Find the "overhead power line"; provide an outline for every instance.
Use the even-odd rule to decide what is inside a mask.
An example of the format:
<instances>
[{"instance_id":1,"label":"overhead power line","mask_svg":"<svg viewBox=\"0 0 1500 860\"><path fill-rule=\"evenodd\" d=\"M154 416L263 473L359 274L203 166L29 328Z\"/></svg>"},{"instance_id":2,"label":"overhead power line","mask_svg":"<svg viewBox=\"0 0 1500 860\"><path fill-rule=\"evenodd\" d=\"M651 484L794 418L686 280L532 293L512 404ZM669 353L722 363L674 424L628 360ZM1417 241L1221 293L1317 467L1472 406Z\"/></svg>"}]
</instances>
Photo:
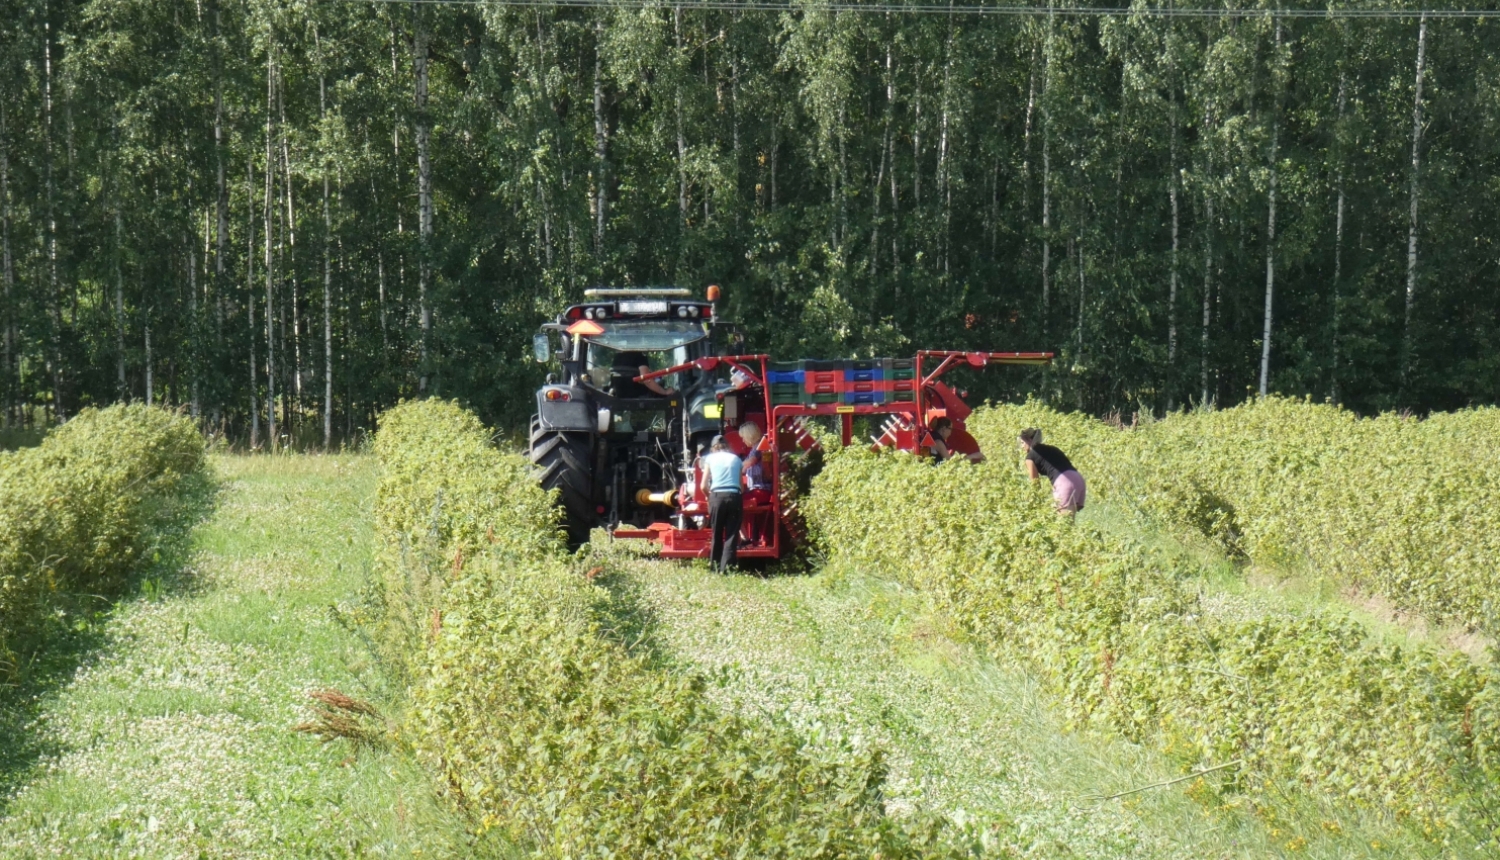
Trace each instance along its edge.
<instances>
[{"instance_id":1,"label":"overhead power line","mask_svg":"<svg viewBox=\"0 0 1500 860\"><path fill-rule=\"evenodd\" d=\"M679 8L690 11L829 12L963 15L977 17L1127 17L1217 19L1240 18L1375 19L1479 19L1500 17L1500 9L1464 9L1258 8L1110 7L1083 7L959 4L868 2L791 2L787 0L686 0L674 3L661 0L340 0L344 2L399 5L600 8L633 9L656 8Z\"/></svg>"}]
</instances>

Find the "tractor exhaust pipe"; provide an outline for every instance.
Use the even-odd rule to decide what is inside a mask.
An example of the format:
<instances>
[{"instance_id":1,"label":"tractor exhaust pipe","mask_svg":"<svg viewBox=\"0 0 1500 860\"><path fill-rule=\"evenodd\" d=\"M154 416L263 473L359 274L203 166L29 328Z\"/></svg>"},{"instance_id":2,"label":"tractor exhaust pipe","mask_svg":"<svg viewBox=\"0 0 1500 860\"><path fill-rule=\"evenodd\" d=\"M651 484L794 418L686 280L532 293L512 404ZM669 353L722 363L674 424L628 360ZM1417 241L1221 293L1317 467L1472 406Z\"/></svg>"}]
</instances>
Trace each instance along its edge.
<instances>
[{"instance_id":1,"label":"tractor exhaust pipe","mask_svg":"<svg viewBox=\"0 0 1500 860\"><path fill-rule=\"evenodd\" d=\"M650 505L660 505L671 507L675 505L676 490L671 489L661 492L653 492L645 487L637 491L635 495L635 502L637 506L644 507Z\"/></svg>"}]
</instances>

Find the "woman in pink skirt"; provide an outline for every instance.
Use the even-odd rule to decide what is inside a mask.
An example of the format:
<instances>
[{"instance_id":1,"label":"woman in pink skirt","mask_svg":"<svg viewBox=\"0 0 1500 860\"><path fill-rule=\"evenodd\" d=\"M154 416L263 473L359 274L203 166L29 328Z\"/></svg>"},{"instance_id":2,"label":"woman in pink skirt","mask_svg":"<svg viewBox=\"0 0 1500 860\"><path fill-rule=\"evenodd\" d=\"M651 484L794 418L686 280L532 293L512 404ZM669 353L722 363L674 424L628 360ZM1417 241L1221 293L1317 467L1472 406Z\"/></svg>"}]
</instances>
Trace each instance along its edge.
<instances>
[{"instance_id":1,"label":"woman in pink skirt","mask_svg":"<svg viewBox=\"0 0 1500 860\"><path fill-rule=\"evenodd\" d=\"M1074 468L1067 456L1058 448L1042 443L1042 432L1036 428L1028 428L1020 433L1020 445L1025 454L1024 462L1030 479L1035 482L1043 473L1051 480L1053 489L1053 496L1059 512L1071 515L1083 509L1085 504L1086 488L1084 479Z\"/></svg>"}]
</instances>

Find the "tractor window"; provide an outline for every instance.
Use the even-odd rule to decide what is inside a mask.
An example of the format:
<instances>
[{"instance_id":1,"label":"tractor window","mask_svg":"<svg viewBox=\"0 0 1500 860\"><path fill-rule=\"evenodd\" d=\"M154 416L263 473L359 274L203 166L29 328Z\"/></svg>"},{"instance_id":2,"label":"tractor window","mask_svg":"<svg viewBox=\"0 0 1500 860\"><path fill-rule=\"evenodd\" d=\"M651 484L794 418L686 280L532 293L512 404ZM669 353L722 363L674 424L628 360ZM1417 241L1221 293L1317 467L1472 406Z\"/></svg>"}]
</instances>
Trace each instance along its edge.
<instances>
[{"instance_id":1,"label":"tractor window","mask_svg":"<svg viewBox=\"0 0 1500 860\"><path fill-rule=\"evenodd\" d=\"M635 321L620 323L605 323L605 333L585 339L591 344L616 351L630 350L645 352L659 352L676 349L703 339L707 336L701 323L686 321L663 321Z\"/></svg>"}]
</instances>

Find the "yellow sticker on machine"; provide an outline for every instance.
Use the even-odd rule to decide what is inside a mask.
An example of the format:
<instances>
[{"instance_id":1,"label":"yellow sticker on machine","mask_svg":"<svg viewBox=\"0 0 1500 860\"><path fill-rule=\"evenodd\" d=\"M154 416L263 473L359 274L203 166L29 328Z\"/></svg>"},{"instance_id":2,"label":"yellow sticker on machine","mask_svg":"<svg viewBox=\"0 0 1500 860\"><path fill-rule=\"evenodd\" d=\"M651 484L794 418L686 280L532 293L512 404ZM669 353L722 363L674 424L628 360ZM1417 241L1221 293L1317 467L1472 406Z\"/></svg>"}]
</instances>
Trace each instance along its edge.
<instances>
[{"instance_id":1,"label":"yellow sticker on machine","mask_svg":"<svg viewBox=\"0 0 1500 860\"><path fill-rule=\"evenodd\" d=\"M721 404L714 403L704 405L703 411L704 417L710 419L718 419L722 417L722 409Z\"/></svg>"},{"instance_id":2,"label":"yellow sticker on machine","mask_svg":"<svg viewBox=\"0 0 1500 860\"><path fill-rule=\"evenodd\" d=\"M849 413L854 413L856 410L853 405L838 405L836 408L836 413L842 414Z\"/></svg>"}]
</instances>

